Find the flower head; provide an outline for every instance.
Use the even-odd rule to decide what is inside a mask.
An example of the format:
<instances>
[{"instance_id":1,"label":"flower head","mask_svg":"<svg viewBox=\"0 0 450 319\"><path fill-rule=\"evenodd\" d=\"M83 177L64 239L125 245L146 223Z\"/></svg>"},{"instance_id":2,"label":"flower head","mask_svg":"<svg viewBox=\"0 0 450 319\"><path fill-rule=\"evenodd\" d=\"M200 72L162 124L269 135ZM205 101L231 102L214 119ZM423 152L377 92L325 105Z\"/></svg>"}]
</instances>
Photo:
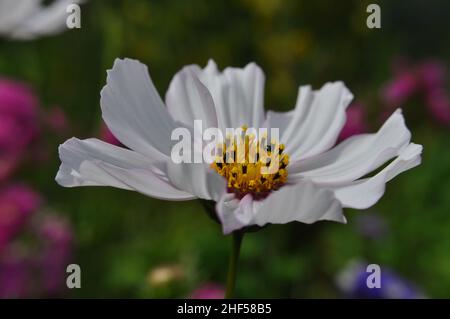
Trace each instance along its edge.
<instances>
[{"instance_id":1,"label":"flower head","mask_svg":"<svg viewBox=\"0 0 450 319\"><path fill-rule=\"evenodd\" d=\"M250 193L255 198L262 198L266 196L271 192L278 189L287 182L287 167L289 163L289 155L284 153L284 145L280 144L275 141L264 146L260 146L254 135L246 135L246 129L245 125L242 129L244 136L228 136L228 143L224 143L218 147L219 154L217 156L215 162L211 164L211 168L227 180L227 191L233 193L240 198ZM260 148L265 146L265 151ZM272 153L274 153L274 158L271 157ZM274 164L278 167L275 170ZM244 140L239 143L239 139Z\"/></svg>"},{"instance_id":2,"label":"flower head","mask_svg":"<svg viewBox=\"0 0 450 319\"><path fill-rule=\"evenodd\" d=\"M137 191L146 195L167 200L187 200L197 198L216 201L216 210L225 234L253 225L282 224L294 221L313 223L320 220L328 220L346 223L343 207L363 209L374 205L384 193L386 183L400 173L420 164L422 146L410 142L411 136L400 110L395 111L376 133L352 136L336 146L336 142L346 120L346 109L353 96L342 82L327 83L317 91L308 86L301 86L294 110L282 113L271 111L265 113L263 103L265 77L261 69L252 62L244 68L228 68L220 72L213 60L203 69L196 65L186 66L172 78L164 103L153 85L146 66L135 60L117 58L112 69L108 71L107 82L101 93L101 104L103 119L116 138L129 149L122 148L94 139L81 140L73 138L60 145L59 152L62 163L56 177L58 184L68 187L102 185ZM280 137L270 144L282 149L279 160L283 162L283 154L289 155L286 167L279 166L272 180L279 179L270 190L259 176L252 176L248 165L228 166L224 172L207 163L175 163L171 156L171 136L176 128L183 127L195 134L195 120L201 120L206 128L219 128L222 132L229 128L277 128ZM392 161L373 176L365 176L383 166L387 161ZM265 191L264 196L255 196L255 187ZM194 147L193 154L201 151Z\"/></svg>"}]
</instances>

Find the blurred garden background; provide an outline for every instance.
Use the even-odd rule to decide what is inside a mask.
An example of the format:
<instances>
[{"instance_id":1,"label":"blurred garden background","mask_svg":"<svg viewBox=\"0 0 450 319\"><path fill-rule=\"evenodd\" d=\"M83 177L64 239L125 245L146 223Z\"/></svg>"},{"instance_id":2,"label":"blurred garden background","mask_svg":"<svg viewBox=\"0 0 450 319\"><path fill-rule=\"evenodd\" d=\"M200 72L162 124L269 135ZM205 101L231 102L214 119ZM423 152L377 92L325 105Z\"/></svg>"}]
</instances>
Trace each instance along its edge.
<instances>
[{"instance_id":1,"label":"blurred garden background","mask_svg":"<svg viewBox=\"0 0 450 319\"><path fill-rule=\"evenodd\" d=\"M139 0L90 0L81 5L81 28L27 41L0 38L0 297L109 297L172 298L220 296L225 281L231 237L223 236L220 227L209 219L199 202L164 202L132 192L109 188L62 188L53 180L60 164L56 147L70 137L112 139L101 122L99 101L107 70L111 68L116 57L136 58L147 65L158 91L164 96L171 77L186 64L204 65L212 57L222 69L228 66L243 66L255 60L266 74L265 109L288 110L294 106L299 85L310 84L316 89L328 81L343 80L355 96L342 138L351 134L375 131L395 107L402 107L415 143L424 144L423 164L388 183L386 194L374 207L366 211L347 210L348 225L326 222L309 225L297 223L271 226L246 236L243 243L236 290L236 297L294 298L397 297L450 297L450 1L377 1L381 8L381 29L369 29L366 25L368 1L236 0L227 1ZM386 275L382 280L384 290L374 292L363 289L366 264L379 264ZM80 264L82 288L69 290L66 286L66 264Z\"/></svg>"}]
</instances>

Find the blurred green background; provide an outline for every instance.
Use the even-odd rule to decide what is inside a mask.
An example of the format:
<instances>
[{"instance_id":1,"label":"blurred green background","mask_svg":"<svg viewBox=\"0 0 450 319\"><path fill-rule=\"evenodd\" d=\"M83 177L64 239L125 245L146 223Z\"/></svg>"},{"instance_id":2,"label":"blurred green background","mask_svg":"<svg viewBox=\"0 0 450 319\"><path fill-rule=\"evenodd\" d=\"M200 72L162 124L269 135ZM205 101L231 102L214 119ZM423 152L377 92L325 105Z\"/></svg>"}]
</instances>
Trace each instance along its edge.
<instances>
[{"instance_id":1,"label":"blurred green background","mask_svg":"<svg viewBox=\"0 0 450 319\"><path fill-rule=\"evenodd\" d=\"M99 93L106 80L106 70L111 68L116 57L132 57L148 65L153 81L163 97L173 75L184 65L195 63L203 65L212 57L221 68L244 65L251 61L258 63L266 73L265 109L288 110L294 106L299 85L310 84L317 88L327 81L342 80L366 107L370 131L376 130L382 122L380 116L383 112L379 90L394 77L392 64L399 58L406 58L412 64L429 59L437 59L450 66L450 3L446 1L378 1L382 14L382 29L366 28L366 6L373 1L290 1L272 0L190 1L176 0L92 1L82 5L82 28L28 42L1 40L0 45L0 74L29 83L39 96L43 108L57 105L64 109L70 122L70 132L63 136L48 136L46 144L50 152L48 163L37 165L29 162L16 178L27 182L45 196L48 206L69 217L75 232L75 253L73 261L82 267L82 288L65 292L66 297L184 297L205 282L225 283L230 237L222 235L220 228L207 217L199 202L164 202L126 191L109 188L61 188L53 181L59 165L57 146L70 136L85 138L97 135L101 124ZM423 162L421 166L400 176L388 184L385 196L369 212L347 210L348 224L320 223L307 226L299 223L271 226L245 237L242 249L236 296L242 297L324 298L342 296L335 283L336 274L355 258L389 267L415 284L429 297L448 297L450 293L450 160L449 125L440 125L426 115L424 103L419 96L402 105L414 142L424 145ZM370 239L361 232L359 217L364 214L375 215L387 225L383 235ZM168 265L176 271L172 279L155 283L154 270Z\"/></svg>"}]
</instances>

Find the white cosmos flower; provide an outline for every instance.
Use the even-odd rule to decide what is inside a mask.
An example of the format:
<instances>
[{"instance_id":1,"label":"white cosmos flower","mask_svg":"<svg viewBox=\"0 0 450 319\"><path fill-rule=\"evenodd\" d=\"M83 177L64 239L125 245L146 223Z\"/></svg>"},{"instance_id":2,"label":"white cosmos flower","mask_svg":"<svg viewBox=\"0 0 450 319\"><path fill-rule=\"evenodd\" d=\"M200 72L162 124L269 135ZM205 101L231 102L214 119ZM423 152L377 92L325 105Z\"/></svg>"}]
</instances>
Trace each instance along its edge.
<instances>
[{"instance_id":1,"label":"white cosmos flower","mask_svg":"<svg viewBox=\"0 0 450 319\"><path fill-rule=\"evenodd\" d=\"M112 132L128 149L117 147L95 139L80 140L73 137L60 146L59 151L62 163L56 177L58 183L65 187L100 185L137 191L148 196L169 200L187 200L198 198L215 201L217 214L226 234L249 225L282 224L294 221L313 223L320 220L328 220L346 223L343 207L365 209L375 204L384 193L386 183L400 173L420 164L422 146L410 142L411 136L400 110L395 111L376 133L353 136L335 147L336 140L346 120L345 111L353 96L342 82L327 83L319 90L312 90L310 86L301 86L294 110L283 113L270 111L264 112L263 101L265 77L261 69L252 62L244 68L227 68L221 74L213 60L203 69L195 65L185 67L174 76L166 95L165 105L156 90L144 64L132 59L117 59L107 76L107 83L101 93L102 117ZM208 127L235 128L243 126L280 128L280 140L285 146L285 153L290 155L287 182L263 198L256 198L251 192L238 196L226 190L227 180L206 164L175 164L171 159L171 131L178 126L192 126L194 119L201 119ZM370 177L365 177L391 160L389 164Z\"/></svg>"},{"instance_id":2,"label":"white cosmos flower","mask_svg":"<svg viewBox=\"0 0 450 319\"><path fill-rule=\"evenodd\" d=\"M83 2L83 0L55 0L47 6L43 5L43 0L0 0L0 34L13 39L20 40L29 40L46 35L50 35L67 30L66 21L69 15L65 9L71 4L78 4Z\"/></svg>"}]
</instances>

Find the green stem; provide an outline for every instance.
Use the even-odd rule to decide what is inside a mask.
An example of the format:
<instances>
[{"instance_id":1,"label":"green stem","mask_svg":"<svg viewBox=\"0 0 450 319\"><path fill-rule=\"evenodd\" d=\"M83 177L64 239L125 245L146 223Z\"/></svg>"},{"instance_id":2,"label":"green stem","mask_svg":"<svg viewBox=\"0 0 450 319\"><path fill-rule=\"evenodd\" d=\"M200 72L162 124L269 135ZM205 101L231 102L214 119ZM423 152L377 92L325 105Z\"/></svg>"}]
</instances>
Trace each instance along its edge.
<instances>
[{"instance_id":1,"label":"green stem","mask_svg":"<svg viewBox=\"0 0 450 319\"><path fill-rule=\"evenodd\" d=\"M239 230L232 233L232 248L229 260L228 276L227 281L227 287L225 297L227 299L233 298L234 294L236 279L238 258L239 260L240 249L244 233L245 232Z\"/></svg>"}]
</instances>

